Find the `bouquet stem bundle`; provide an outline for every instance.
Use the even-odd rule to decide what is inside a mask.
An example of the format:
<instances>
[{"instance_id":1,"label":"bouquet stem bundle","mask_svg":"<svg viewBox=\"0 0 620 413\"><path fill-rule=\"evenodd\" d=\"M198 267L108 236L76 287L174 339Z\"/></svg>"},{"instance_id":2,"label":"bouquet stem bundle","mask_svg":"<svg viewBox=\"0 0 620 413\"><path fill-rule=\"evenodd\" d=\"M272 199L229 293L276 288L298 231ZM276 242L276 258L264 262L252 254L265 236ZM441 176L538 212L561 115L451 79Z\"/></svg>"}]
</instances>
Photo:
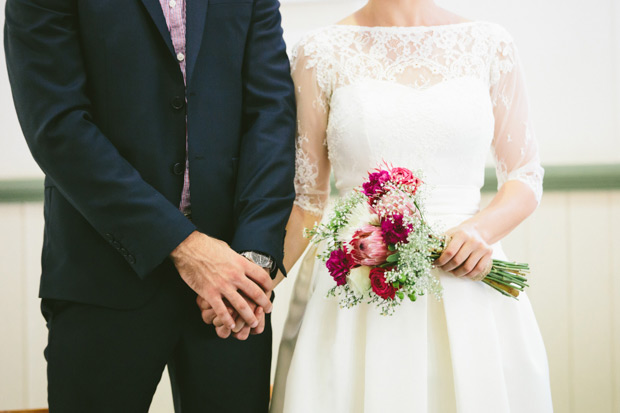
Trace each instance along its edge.
<instances>
[{"instance_id":1,"label":"bouquet stem bundle","mask_svg":"<svg viewBox=\"0 0 620 413\"><path fill-rule=\"evenodd\" d=\"M506 296L517 298L522 291L529 286L527 283L527 276L530 271L529 265L525 263L519 263L493 259L491 268L488 274L482 281L497 291ZM447 245L445 237L442 241L440 249L433 250L430 255L433 260L438 259Z\"/></svg>"}]
</instances>

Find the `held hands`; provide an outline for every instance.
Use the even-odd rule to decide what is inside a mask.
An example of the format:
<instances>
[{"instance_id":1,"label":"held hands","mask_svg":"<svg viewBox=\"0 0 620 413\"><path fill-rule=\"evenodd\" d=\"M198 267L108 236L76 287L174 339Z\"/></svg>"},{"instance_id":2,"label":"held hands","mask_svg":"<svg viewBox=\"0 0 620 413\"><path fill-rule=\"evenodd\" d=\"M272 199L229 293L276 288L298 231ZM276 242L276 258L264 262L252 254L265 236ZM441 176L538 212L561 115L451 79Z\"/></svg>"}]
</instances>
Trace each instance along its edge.
<instances>
[{"instance_id":1,"label":"held hands","mask_svg":"<svg viewBox=\"0 0 620 413\"><path fill-rule=\"evenodd\" d=\"M477 229L471 224L465 223L450 230L445 234L452 237L447 247L439 258L435 261L435 265L445 271L450 272L457 277L466 277L476 281L481 281L487 275L492 263L492 256L493 250L482 237Z\"/></svg>"},{"instance_id":2,"label":"held hands","mask_svg":"<svg viewBox=\"0 0 620 413\"><path fill-rule=\"evenodd\" d=\"M199 232L195 231L171 253L171 257L182 278L199 296L199 304L206 302L221 323L218 335L228 337L231 331L242 329L246 324L251 329L258 330L262 323L264 329L264 314L272 312L272 304L269 298L271 294L272 281L268 274L261 268L235 252L224 242L207 236Z\"/></svg>"},{"instance_id":3,"label":"held hands","mask_svg":"<svg viewBox=\"0 0 620 413\"><path fill-rule=\"evenodd\" d=\"M252 328L244 322L244 321L233 308L227 307L228 311L235 320L235 328L231 329L225 325L223 323L210 304L199 296L197 299L197 303L200 309L203 320L206 324L211 324L215 326L216 332L220 338L228 338L231 334L237 339L242 341L247 339L251 335L259 335L264 331L265 325L265 313L262 307L254 305L254 303L248 302L249 306L254 309L255 316L259 319L258 327Z\"/></svg>"}]
</instances>

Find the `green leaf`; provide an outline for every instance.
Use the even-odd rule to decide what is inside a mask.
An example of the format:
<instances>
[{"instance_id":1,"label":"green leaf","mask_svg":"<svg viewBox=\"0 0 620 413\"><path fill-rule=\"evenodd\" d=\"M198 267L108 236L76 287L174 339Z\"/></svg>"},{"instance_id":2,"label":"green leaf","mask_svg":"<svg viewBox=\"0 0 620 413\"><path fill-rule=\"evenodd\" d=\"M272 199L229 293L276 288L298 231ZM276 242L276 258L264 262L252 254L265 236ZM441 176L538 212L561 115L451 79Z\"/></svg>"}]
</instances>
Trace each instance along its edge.
<instances>
[{"instance_id":1,"label":"green leaf","mask_svg":"<svg viewBox=\"0 0 620 413\"><path fill-rule=\"evenodd\" d=\"M396 251L396 246L392 244L391 244L389 245L388 246L388 250L392 252Z\"/></svg>"},{"instance_id":2,"label":"green leaf","mask_svg":"<svg viewBox=\"0 0 620 413\"><path fill-rule=\"evenodd\" d=\"M415 293L412 293L408 295L408 298L413 302L415 302L417 299L417 297Z\"/></svg>"},{"instance_id":3,"label":"green leaf","mask_svg":"<svg viewBox=\"0 0 620 413\"><path fill-rule=\"evenodd\" d=\"M398 262L400 255L398 252L387 257L386 261L389 263L394 263Z\"/></svg>"},{"instance_id":4,"label":"green leaf","mask_svg":"<svg viewBox=\"0 0 620 413\"><path fill-rule=\"evenodd\" d=\"M395 294L397 294L398 298L402 300L404 297L404 295L402 291L399 291Z\"/></svg>"}]
</instances>

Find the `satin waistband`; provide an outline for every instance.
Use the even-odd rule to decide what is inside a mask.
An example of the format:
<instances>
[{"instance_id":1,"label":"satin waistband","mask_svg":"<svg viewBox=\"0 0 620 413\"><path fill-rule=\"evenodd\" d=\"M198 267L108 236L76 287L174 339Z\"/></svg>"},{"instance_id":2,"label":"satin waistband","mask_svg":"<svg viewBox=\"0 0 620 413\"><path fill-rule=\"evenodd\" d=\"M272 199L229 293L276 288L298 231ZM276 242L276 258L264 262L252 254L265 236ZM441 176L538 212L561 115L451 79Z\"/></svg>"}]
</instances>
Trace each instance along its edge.
<instances>
[{"instance_id":1,"label":"satin waistband","mask_svg":"<svg viewBox=\"0 0 620 413\"><path fill-rule=\"evenodd\" d=\"M427 197L424 203L427 215L439 216L448 215L459 215L470 216L476 214L480 208L481 197L480 188L473 186L450 186L442 185L433 187L427 189Z\"/></svg>"}]
</instances>

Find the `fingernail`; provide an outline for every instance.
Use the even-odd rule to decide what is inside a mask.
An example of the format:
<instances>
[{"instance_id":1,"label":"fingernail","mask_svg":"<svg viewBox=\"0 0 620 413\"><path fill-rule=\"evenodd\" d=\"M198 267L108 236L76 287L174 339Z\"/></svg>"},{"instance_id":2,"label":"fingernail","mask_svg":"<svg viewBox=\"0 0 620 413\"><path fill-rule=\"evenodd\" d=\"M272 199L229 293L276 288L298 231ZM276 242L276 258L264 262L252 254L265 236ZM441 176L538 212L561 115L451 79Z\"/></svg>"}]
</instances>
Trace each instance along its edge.
<instances>
[{"instance_id":1,"label":"fingernail","mask_svg":"<svg viewBox=\"0 0 620 413\"><path fill-rule=\"evenodd\" d=\"M230 330L234 330L236 326L234 323L230 325Z\"/></svg>"},{"instance_id":2,"label":"fingernail","mask_svg":"<svg viewBox=\"0 0 620 413\"><path fill-rule=\"evenodd\" d=\"M268 314L270 314L272 311L273 307L271 306L266 310L264 311Z\"/></svg>"},{"instance_id":3,"label":"fingernail","mask_svg":"<svg viewBox=\"0 0 620 413\"><path fill-rule=\"evenodd\" d=\"M249 327L254 328L256 328L258 325L259 324L258 321L256 321Z\"/></svg>"}]
</instances>

